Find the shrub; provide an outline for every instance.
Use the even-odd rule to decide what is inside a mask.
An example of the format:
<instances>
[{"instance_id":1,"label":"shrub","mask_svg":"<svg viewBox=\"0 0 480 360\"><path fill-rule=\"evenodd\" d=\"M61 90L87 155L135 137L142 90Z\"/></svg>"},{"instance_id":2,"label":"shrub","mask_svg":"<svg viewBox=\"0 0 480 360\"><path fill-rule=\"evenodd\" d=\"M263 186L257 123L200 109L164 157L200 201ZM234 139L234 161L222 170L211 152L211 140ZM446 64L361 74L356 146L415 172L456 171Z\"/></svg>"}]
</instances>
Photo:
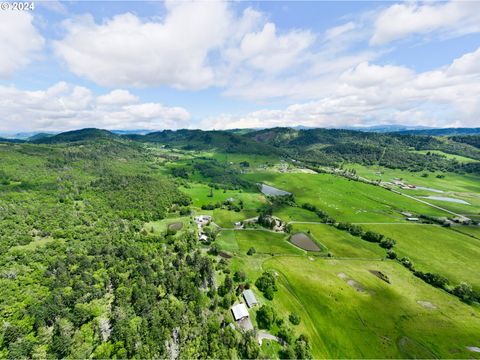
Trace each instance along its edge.
<instances>
[{"instance_id":1,"label":"shrub","mask_svg":"<svg viewBox=\"0 0 480 360\"><path fill-rule=\"evenodd\" d=\"M274 310L271 306L263 305L262 305L258 311L257 309L257 315L256 319L258 324L260 328L269 329L270 329L273 324L274 324L276 317Z\"/></svg>"},{"instance_id":2,"label":"shrub","mask_svg":"<svg viewBox=\"0 0 480 360\"><path fill-rule=\"evenodd\" d=\"M299 325L301 320L299 315L295 313L291 313L289 316L289 321L294 325Z\"/></svg>"},{"instance_id":3,"label":"shrub","mask_svg":"<svg viewBox=\"0 0 480 360\"><path fill-rule=\"evenodd\" d=\"M247 250L247 255L251 255L250 256L256 253L256 249L254 247L250 247L248 251Z\"/></svg>"}]
</instances>

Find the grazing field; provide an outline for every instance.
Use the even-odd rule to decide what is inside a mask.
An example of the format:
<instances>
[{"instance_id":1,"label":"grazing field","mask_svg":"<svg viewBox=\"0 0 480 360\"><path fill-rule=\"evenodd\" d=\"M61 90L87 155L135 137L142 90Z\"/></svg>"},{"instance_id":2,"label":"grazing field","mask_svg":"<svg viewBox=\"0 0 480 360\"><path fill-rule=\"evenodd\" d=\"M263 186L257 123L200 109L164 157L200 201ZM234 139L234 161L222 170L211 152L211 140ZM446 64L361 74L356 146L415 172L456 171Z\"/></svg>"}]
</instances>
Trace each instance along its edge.
<instances>
[{"instance_id":1,"label":"grazing field","mask_svg":"<svg viewBox=\"0 0 480 360\"><path fill-rule=\"evenodd\" d=\"M273 214L281 219L286 222L296 221L319 222L319 217L314 213L305 209L298 207L284 206L279 207L273 207Z\"/></svg>"},{"instance_id":2,"label":"grazing field","mask_svg":"<svg viewBox=\"0 0 480 360\"><path fill-rule=\"evenodd\" d=\"M361 258L380 259L385 257L385 250L381 249L377 244L367 242L344 231L339 230L331 226L324 224L293 224L293 231L303 231L310 232L311 235L335 257L346 258Z\"/></svg>"},{"instance_id":3,"label":"grazing field","mask_svg":"<svg viewBox=\"0 0 480 360\"><path fill-rule=\"evenodd\" d=\"M431 153L443 156L448 159L453 160L455 160L461 163L467 163L478 162L478 160L458 155L446 153L442 151L438 150L418 150L416 151L411 151L413 152L423 154Z\"/></svg>"},{"instance_id":4,"label":"grazing field","mask_svg":"<svg viewBox=\"0 0 480 360\"><path fill-rule=\"evenodd\" d=\"M260 193L235 190L212 189L205 184L191 183L188 188L182 186L181 190L191 196L193 205L198 213L207 214L213 216L215 223L221 227L232 228L235 222L241 221L245 219L257 216L256 209L266 202L265 197ZM224 201L231 198L234 198L234 204L239 204L240 200L243 204L242 210L238 212L230 210L219 208L212 210L201 210L202 205L214 204L218 203L223 204Z\"/></svg>"},{"instance_id":5,"label":"grazing field","mask_svg":"<svg viewBox=\"0 0 480 360\"><path fill-rule=\"evenodd\" d=\"M322 250L321 249L317 243L310 237L306 234L302 232L300 232L295 234L290 237L290 242L293 244L306 251L316 252L320 252Z\"/></svg>"},{"instance_id":6,"label":"grazing field","mask_svg":"<svg viewBox=\"0 0 480 360\"><path fill-rule=\"evenodd\" d=\"M468 193L473 193L480 194L480 176L472 174L463 174L436 172L429 172L427 177L422 177L423 172L413 172L395 169L391 169L379 166L365 166L357 164L348 164L344 167L355 169L358 175L374 180L391 181L395 178L400 178L409 183L419 186L434 188L445 192ZM442 176L437 178L437 175Z\"/></svg>"},{"instance_id":7,"label":"grazing field","mask_svg":"<svg viewBox=\"0 0 480 360\"><path fill-rule=\"evenodd\" d=\"M288 174L259 173L245 175L246 178L259 182L265 182L293 193L298 204L306 202L312 203L339 221L360 222L399 222L404 221L404 217L400 214L401 210L436 216L446 216L445 212L394 193L380 187L349 180L342 177L326 174Z\"/></svg>"},{"instance_id":8,"label":"grazing field","mask_svg":"<svg viewBox=\"0 0 480 360\"><path fill-rule=\"evenodd\" d=\"M297 312L302 320L298 330L306 332L311 340L314 358L389 358L393 357L416 358L479 358L480 354L467 350L466 346L478 346L480 329L480 310L476 307L470 307L444 292L428 285L413 276L399 264L391 261L376 262L337 260L325 260L318 258L313 262L301 257L275 257L266 260L263 265L264 269L274 270L278 275L280 288L273 302L275 308L282 313ZM388 276L391 285L379 278L369 271L379 271Z\"/></svg>"},{"instance_id":9,"label":"grazing field","mask_svg":"<svg viewBox=\"0 0 480 360\"><path fill-rule=\"evenodd\" d=\"M400 257L407 256L412 260L418 270L425 272L432 272L440 274L446 277L455 285L462 281L466 281L476 288L480 290L480 242L479 240L450 229L434 225L365 225L364 228L381 233L396 240L395 250Z\"/></svg>"},{"instance_id":10,"label":"grazing field","mask_svg":"<svg viewBox=\"0 0 480 360\"><path fill-rule=\"evenodd\" d=\"M264 254L302 254L306 253L289 242L287 236L284 234L260 230L224 230L217 237L216 243L221 249L245 256L247 252L251 247L255 248L257 253Z\"/></svg>"},{"instance_id":11,"label":"grazing field","mask_svg":"<svg viewBox=\"0 0 480 360\"><path fill-rule=\"evenodd\" d=\"M174 230L178 231L186 228L185 224L192 224L192 219L187 216L186 217L182 217L168 218L157 221L154 221L145 223L143 228L150 233L158 233L156 234L162 233L168 230Z\"/></svg>"}]
</instances>

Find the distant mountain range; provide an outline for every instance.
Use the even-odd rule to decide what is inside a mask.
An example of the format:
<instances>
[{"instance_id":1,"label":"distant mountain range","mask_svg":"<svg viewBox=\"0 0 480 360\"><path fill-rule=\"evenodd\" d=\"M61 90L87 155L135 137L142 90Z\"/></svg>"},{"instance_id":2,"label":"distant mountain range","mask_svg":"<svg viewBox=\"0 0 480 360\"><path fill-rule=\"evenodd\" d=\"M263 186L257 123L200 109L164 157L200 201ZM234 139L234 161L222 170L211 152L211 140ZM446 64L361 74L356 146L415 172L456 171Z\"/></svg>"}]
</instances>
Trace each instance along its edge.
<instances>
[{"instance_id":1,"label":"distant mountain range","mask_svg":"<svg viewBox=\"0 0 480 360\"><path fill-rule=\"evenodd\" d=\"M414 135L446 136L461 135L480 135L480 128L432 128L421 126L389 125L374 125L376 126L362 127L357 126L334 128L337 129L350 130L362 132L385 133L407 134ZM80 131L84 133L87 129L76 130L64 132L24 132L12 134L13 133L0 133L0 141L7 142L17 142L21 141L36 142L44 142L40 139L54 138L58 135L64 134L60 137ZM142 136L152 134L158 134L163 132L168 133L174 133L178 131L187 131L185 130L166 130L162 131L138 129L138 130L133 129L131 130L113 130L107 131L111 134L128 137L137 135ZM232 129L218 132L237 134L242 135L257 131L268 130L268 128L262 129ZM289 127L295 130L306 130L321 129L321 128L301 126ZM51 140L54 142L57 140Z\"/></svg>"}]
</instances>

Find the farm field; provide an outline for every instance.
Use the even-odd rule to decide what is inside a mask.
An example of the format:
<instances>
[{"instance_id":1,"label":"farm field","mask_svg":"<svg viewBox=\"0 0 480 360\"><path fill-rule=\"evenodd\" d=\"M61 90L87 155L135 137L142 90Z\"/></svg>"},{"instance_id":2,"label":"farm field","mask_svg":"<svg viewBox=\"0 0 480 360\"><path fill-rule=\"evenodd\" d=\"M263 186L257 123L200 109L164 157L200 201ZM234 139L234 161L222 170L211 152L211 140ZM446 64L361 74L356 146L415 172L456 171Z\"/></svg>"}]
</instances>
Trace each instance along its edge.
<instances>
[{"instance_id":1,"label":"farm field","mask_svg":"<svg viewBox=\"0 0 480 360\"><path fill-rule=\"evenodd\" d=\"M438 150L417 150L415 151L411 151L416 153L423 154L431 153L443 156L448 159L455 160L459 162L464 163L478 162L478 160L458 155L446 153L442 151Z\"/></svg>"},{"instance_id":2,"label":"farm field","mask_svg":"<svg viewBox=\"0 0 480 360\"><path fill-rule=\"evenodd\" d=\"M388 261L369 262L354 260L325 260L317 258L314 262L302 257L275 257L266 260L263 264L263 269L270 269L278 273L280 288L273 303L279 312L287 313L293 311L299 313L302 319L301 330L305 331L312 340L312 351L314 358L388 358L392 357L421 358L445 357L450 358L479 358L479 354L468 351L466 347L479 342L478 334L480 330L480 311L462 303L443 291L434 288L414 277L399 264ZM373 275L369 270L377 270L388 276L390 284ZM348 284L347 280L353 280L354 287Z\"/></svg>"},{"instance_id":3,"label":"farm field","mask_svg":"<svg viewBox=\"0 0 480 360\"><path fill-rule=\"evenodd\" d=\"M288 236L282 233L275 233L263 230L224 230L217 237L216 243L221 249L240 255L246 255L247 251L252 247L255 247L257 253L262 254L278 255L279 254L305 254L306 252L292 244L288 240Z\"/></svg>"},{"instance_id":4,"label":"farm field","mask_svg":"<svg viewBox=\"0 0 480 360\"><path fill-rule=\"evenodd\" d=\"M397 243L394 248L399 257L406 256L412 260L418 270L425 272L431 272L438 273L448 278L453 286L464 280L480 290L480 278L478 275L480 272L480 241L471 237L449 229L434 225L386 225L370 224L362 227L378 232L392 238L396 239Z\"/></svg>"},{"instance_id":5,"label":"farm field","mask_svg":"<svg viewBox=\"0 0 480 360\"><path fill-rule=\"evenodd\" d=\"M356 170L357 174L366 178L373 180L391 181L395 178L400 178L407 182L418 186L429 187L447 192L468 193L480 194L480 176L472 174L462 174L438 172L430 172L427 178L421 176L423 172L412 172L404 170L386 168L381 166L366 166L358 164L346 164L344 168L352 168ZM437 175L445 176L437 179Z\"/></svg>"},{"instance_id":6,"label":"farm field","mask_svg":"<svg viewBox=\"0 0 480 360\"><path fill-rule=\"evenodd\" d=\"M401 222L405 220L400 211L407 211L435 216L446 216L445 212L407 198L379 187L350 180L337 176L326 174L287 174L257 173L245 175L247 179L265 183L293 193L298 204L306 202L312 203L339 221L360 222ZM296 220L303 221L300 215Z\"/></svg>"},{"instance_id":7,"label":"farm field","mask_svg":"<svg viewBox=\"0 0 480 360\"><path fill-rule=\"evenodd\" d=\"M385 257L385 250L381 248L376 244L367 242L344 231L339 230L331 226L324 224L293 224L293 232L303 231L310 232L310 236L311 236L324 247L336 258L361 258L380 259Z\"/></svg>"}]
</instances>

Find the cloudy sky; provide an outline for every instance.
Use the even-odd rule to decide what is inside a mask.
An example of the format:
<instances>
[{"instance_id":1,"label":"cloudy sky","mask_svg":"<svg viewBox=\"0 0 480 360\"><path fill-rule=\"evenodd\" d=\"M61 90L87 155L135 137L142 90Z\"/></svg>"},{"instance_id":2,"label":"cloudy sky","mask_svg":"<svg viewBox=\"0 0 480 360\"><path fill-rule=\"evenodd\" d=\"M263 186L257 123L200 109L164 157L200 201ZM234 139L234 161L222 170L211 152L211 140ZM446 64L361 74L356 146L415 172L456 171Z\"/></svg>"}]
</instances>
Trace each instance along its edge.
<instances>
[{"instance_id":1,"label":"cloudy sky","mask_svg":"<svg viewBox=\"0 0 480 360\"><path fill-rule=\"evenodd\" d=\"M436 2L266 2L110 1L36 2L34 11L0 10L0 132L39 131L57 131L88 127L112 129L140 129L191 128L214 129L303 125L322 127L366 126L378 124L398 124L443 127L480 126L480 1Z\"/></svg>"}]
</instances>

